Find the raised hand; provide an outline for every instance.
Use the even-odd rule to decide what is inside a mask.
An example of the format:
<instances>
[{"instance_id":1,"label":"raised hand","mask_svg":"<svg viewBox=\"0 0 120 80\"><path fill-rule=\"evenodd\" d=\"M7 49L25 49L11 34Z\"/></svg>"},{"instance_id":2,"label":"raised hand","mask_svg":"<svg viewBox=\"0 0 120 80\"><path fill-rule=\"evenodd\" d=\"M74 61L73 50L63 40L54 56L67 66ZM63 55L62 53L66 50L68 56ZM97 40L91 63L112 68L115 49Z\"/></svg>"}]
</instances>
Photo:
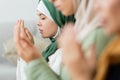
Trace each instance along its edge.
<instances>
[{"instance_id":1,"label":"raised hand","mask_svg":"<svg viewBox=\"0 0 120 80\"><path fill-rule=\"evenodd\" d=\"M91 48L90 46L90 51L91 51L90 55L85 55L85 54L82 50L81 44L78 43L76 39L76 34L73 28L73 26L74 25L70 24L68 25L67 25L63 31L63 32L58 39L58 43L60 48L62 48L63 54L63 62L64 64L67 68L73 79L74 80L90 80L92 76L94 70L96 66L96 56L93 45Z\"/></svg>"},{"instance_id":2,"label":"raised hand","mask_svg":"<svg viewBox=\"0 0 120 80\"><path fill-rule=\"evenodd\" d=\"M33 43L31 43L31 42L28 38L25 31L24 26L24 21L22 20L18 20L15 26L14 31L14 38L15 46L19 56L27 62L29 62L33 60L41 57L40 53L39 52L36 47L35 47Z\"/></svg>"},{"instance_id":3,"label":"raised hand","mask_svg":"<svg viewBox=\"0 0 120 80\"><path fill-rule=\"evenodd\" d=\"M25 32L29 40L34 44L34 39L32 35L28 29L28 28L25 27Z\"/></svg>"}]
</instances>

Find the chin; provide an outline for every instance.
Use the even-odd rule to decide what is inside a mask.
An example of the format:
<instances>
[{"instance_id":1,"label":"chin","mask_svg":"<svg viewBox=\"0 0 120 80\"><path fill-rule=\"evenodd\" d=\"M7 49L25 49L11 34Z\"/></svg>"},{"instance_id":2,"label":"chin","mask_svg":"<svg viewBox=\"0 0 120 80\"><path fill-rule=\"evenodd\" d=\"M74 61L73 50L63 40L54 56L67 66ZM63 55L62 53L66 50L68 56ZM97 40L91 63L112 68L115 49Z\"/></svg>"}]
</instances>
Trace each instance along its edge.
<instances>
[{"instance_id":1,"label":"chin","mask_svg":"<svg viewBox=\"0 0 120 80\"><path fill-rule=\"evenodd\" d=\"M63 11L62 14L66 16L69 16L73 14L73 13L67 11Z\"/></svg>"},{"instance_id":2,"label":"chin","mask_svg":"<svg viewBox=\"0 0 120 80\"><path fill-rule=\"evenodd\" d=\"M43 38L47 38L49 37L43 36L41 37Z\"/></svg>"},{"instance_id":3,"label":"chin","mask_svg":"<svg viewBox=\"0 0 120 80\"><path fill-rule=\"evenodd\" d=\"M46 36L42 35L41 34L42 38L46 38Z\"/></svg>"},{"instance_id":4,"label":"chin","mask_svg":"<svg viewBox=\"0 0 120 80\"><path fill-rule=\"evenodd\" d=\"M50 36L42 35L42 38L50 38Z\"/></svg>"},{"instance_id":5,"label":"chin","mask_svg":"<svg viewBox=\"0 0 120 80\"><path fill-rule=\"evenodd\" d=\"M116 34L115 33L115 32L109 29L110 30L105 30L105 33L109 36Z\"/></svg>"}]
</instances>

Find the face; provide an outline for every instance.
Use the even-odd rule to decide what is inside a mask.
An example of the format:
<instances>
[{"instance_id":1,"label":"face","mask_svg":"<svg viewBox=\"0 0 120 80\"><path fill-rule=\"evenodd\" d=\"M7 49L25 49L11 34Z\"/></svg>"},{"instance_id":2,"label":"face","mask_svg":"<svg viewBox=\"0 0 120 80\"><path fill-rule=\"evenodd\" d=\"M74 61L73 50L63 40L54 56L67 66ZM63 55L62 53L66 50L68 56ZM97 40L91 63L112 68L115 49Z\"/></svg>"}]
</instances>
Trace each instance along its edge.
<instances>
[{"instance_id":1,"label":"face","mask_svg":"<svg viewBox=\"0 0 120 80\"><path fill-rule=\"evenodd\" d=\"M38 10L38 14L37 14L39 18L38 23L37 21L37 26L38 26L41 34L43 38L49 38L54 36L57 32L58 26L50 19L40 12Z\"/></svg>"},{"instance_id":2,"label":"face","mask_svg":"<svg viewBox=\"0 0 120 80\"><path fill-rule=\"evenodd\" d=\"M95 2L96 7L95 5L97 13L100 14L100 21L107 34L115 34L113 33L117 34L115 33L120 33L120 0L96 0L96 4Z\"/></svg>"},{"instance_id":3,"label":"face","mask_svg":"<svg viewBox=\"0 0 120 80\"><path fill-rule=\"evenodd\" d=\"M63 13L61 14L65 14L63 15L68 16L74 14L75 10L74 9L74 5L73 0L50 0L48 1L52 2L57 9Z\"/></svg>"}]
</instances>

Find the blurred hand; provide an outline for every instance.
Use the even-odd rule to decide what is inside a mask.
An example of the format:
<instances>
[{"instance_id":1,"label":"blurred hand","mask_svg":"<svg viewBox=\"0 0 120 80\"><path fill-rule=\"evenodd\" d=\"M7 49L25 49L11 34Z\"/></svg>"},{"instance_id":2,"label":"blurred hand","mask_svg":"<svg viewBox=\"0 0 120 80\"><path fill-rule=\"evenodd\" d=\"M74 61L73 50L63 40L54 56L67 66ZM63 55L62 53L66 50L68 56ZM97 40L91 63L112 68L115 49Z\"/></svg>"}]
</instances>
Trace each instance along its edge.
<instances>
[{"instance_id":1,"label":"blurred hand","mask_svg":"<svg viewBox=\"0 0 120 80\"><path fill-rule=\"evenodd\" d=\"M28 29L28 28L25 27L24 30L25 28L25 32L29 40L34 44L34 39L32 35Z\"/></svg>"},{"instance_id":2,"label":"blurred hand","mask_svg":"<svg viewBox=\"0 0 120 80\"><path fill-rule=\"evenodd\" d=\"M62 48L63 52L63 62L64 64L67 68L73 79L74 80L90 80L93 72L95 68L96 64L96 56L94 51L94 47L92 46L91 48L90 46L91 54L89 57L85 55L84 54L82 50L81 45L77 42L76 38L76 34L73 28L74 26L73 24L69 24L67 25L66 25L63 31L63 32L58 39L58 43L60 48Z\"/></svg>"},{"instance_id":3,"label":"blurred hand","mask_svg":"<svg viewBox=\"0 0 120 80\"><path fill-rule=\"evenodd\" d=\"M25 32L24 25L24 21L22 20L18 20L15 26L14 31L14 38L15 46L19 56L27 62L31 62L30 61L41 57L40 53L39 52L36 47L35 47L33 43L32 44L28 37L29 36L31 35L27 32L27 29Z\"/></svg>"}]
</instances>

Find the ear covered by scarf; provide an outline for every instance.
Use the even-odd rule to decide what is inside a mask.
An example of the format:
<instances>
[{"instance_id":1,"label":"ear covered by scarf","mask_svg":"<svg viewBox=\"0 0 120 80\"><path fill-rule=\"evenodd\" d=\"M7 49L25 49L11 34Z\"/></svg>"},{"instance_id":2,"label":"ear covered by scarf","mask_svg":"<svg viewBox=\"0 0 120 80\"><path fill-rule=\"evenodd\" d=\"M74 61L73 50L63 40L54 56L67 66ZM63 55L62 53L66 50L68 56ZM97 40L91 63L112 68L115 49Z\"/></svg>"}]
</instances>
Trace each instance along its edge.
<instances>
[{"instance_id":1,"label":"ear covered by scarf","mask_svg":"<svg viewBox=\"0 0 120 80\"><path fill-rule=\"evenodd\" d=\"M98 61L97 70L96 77L95 75L95 80L119 80L120 79L119 75L120 71L120 37L118 38L117 38L113 40L112 41L105 49L105 50L101 55Z\"/></svg>"},{"instance_id":2,"label":"ear covered by scarf","mask_svg":"<svg viewBox=\"0 0 120 80\"><path fill-rule=\"evenodd\" d=\"M62 13L57 10L52 3L51 3L47 0L40 0L37 10L38 10L48 17L49 18L58 25L58 29L56 34L54 34L56 35L48 39L52 40L51 41L51 44L48 46L46 50L42 52L43 57L48 61L48 57L53 54L55 53L55 52L58 48L57 44L56 39L59 35L62 27L67 23L70 22L75 22L75 20L74 15L73 15L66 17L62 15Z\"/></svg>"}]
</instances>

